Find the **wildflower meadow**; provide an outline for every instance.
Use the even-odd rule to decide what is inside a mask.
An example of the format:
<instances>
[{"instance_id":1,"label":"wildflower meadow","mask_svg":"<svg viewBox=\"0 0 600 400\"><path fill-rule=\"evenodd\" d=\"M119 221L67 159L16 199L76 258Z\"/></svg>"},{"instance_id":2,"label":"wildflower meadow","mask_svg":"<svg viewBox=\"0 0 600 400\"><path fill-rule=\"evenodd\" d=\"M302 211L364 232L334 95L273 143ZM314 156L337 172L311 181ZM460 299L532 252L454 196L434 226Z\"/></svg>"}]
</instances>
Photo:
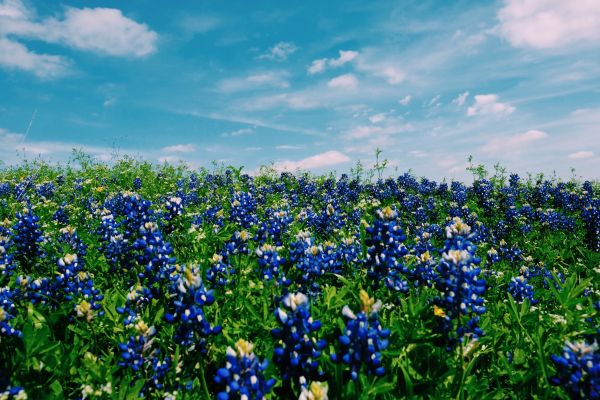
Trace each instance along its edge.
<instances>
[{"instance_id":1,"label":"wildflower meadow","mask_svg":"<svg viewBox=\"0 0 600 400\"><path fill-rule=\"evenodd\" d=\"M251 176L234 167L195 170L166 164L161 166L126 158L109 165L81 157L77 163L54 165L26 162L0 170L0 399L300 399L304 400L429 398L478 399L600 399L600 184L594 182L508 174L499 168L493 176L473 167L474 182L435 181L405 173L390 177L353 174L315 176L264 168Z\"/></svg>"}]
</instances>

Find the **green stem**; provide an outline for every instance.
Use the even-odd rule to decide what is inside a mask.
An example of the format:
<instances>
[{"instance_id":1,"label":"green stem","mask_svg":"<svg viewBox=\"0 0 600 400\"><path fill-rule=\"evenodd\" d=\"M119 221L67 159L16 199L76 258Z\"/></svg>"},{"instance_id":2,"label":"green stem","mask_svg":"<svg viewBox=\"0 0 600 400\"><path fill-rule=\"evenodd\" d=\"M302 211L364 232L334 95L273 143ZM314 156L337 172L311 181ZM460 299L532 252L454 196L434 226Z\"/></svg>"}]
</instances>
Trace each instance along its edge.
<instances>
[{"instance_id":1,"label":"green stem","mask_svg":"<svg viewBox=\"0 0 600 400\"><path fill-rule=\"evenodd\" d=\"M205 376L204 369L202 361L200 363L199 361L200 371L200 376L202 385L204 390L204 394L206 399L209 400L211 399L210 393L208 387Z\"/></svg>"},{"instance_id":2,"label":"green stem","mask_svg":"<svg viewBox=\"0 0 600 400\"><path fill-rule=\"evenodd\" d=\"M463 348L463 344L462 340L459 339L459 355L458 353L459 361L459 367L460 367L458 372L460 377L457 393L456 398L456 400L460 400L462 399L462 395L464 380L464 365Z\"/></svg>"}]
</instances>

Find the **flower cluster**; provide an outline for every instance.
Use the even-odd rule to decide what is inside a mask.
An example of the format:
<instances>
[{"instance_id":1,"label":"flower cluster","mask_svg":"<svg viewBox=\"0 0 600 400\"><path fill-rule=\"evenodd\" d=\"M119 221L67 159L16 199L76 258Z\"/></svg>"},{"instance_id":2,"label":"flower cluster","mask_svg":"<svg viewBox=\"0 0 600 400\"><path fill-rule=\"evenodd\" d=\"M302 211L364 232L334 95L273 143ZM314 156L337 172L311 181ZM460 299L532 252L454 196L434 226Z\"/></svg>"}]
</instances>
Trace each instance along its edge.
<instances>
[{"instance_id":1,"label":"flower cluster","mask_svg":"<svg viewBox=\"0 0 600 400\"><path fill-rule=\"evenodd\" d=\"M275 311L275 315L281 326L272 330L272 334L277 341L278 345L275 349L273 362L280 368L283 381L295 380L301 377L312 380L320 379L323 373L319 371L319 357L326 344L325 340L316 338L316 334L321 327L320 321L311 319L308 297L301 293L289 293L283 299L280 306Z\"/></svg>"},{"instance_id":2,"label":"flower cluster","mask_svg":"<svg viewBox=\"0 0 600 400\"><path fill-rule=\"evenodd\" d=\"M551 355L551 359L557 371L557 375L550 378L550 383L557 386L561 386L565 389L572 399L600 399L600 355L597 342L590 344L583 342L566 342L563 348L561 355Z\"/></svg>"},{"instance_id":3,"label":"flower cluster","mask_svg":"<svg viewBox=\"0 0 600 400\"><path fill-rule=\"evenodd\" d=\"M280 266L286 262L286 259L279 255L279 250L282 249L269 244L265 244L256 249L256 254L258 258L258 263L260 270L260 274L264 280L270 280L277 279L277 282L284 285L288 285L292 283L288 280L280 269Z\"/></svg>"},{"instance_id":4,"label":"flower cluster","mask_svg":"<svg viewBox=\"0 0 600 400\"><path fill-rule=\"evenodd\" d=\"M23 387L17 386L10 386L0 392L0 399L5 400L27 400L28 398L27 394Z\"/></svg>"},{"instance_id":5,"label":"flower cluster","mask_svg":"<svg viewBox=\"0 0 600 400\"><path fill-rule=\"evenodd\" d=\"M39 227L39 217L33 214L30 207L16 214L17 221L13 228L14 235L13 239L16 249L16 257L23 269L31 271L31 268L37 257L42 255L40 243L45 239Z\"/></svg>"},{"instance_id":6,"label":"flower cluster","mask_svg":"<svg viewBox=\"0 0 600 400\"><path fill-rule=\"evenodd\" d=\"M0 226L0 276L8 276L12 275L14 270L15 270L16 266L13 262L13 255L9 253L10 249L12 246L12 242L10 237L10 233L9 229Z\"/></svg>"},{"instance_id":7,"label":"flower cluster","mask_svg":"<svg viewBox=\"0 0 600 400\"><path fill-rule=\"evenodd\" d=\"M402 262L402 258L408 251L406 247L403 243L406 238L397 221L397 212L389 207L377 211L378 216L373 225L366 228L367 237L365 243L367 246L367 258L366 263L368 270L368 276L372 279L375 286L381 281L384 281L387 287L397 291L404 292L408 292L408 284L404 277L404 275L407 271Z\"/></svg>"},{"instance_id":8,"label":"flower cluster","mask_svg":"<svg viewBox=\"0 0 600 400\"><path fill-rule=\"evenodd\" d=\"M178 280L171 286L170 308L165 315L165 319L170 323L175 324L176 330L174 338L176 343L186 347L187 351L195 351L203 354L206 353L206 337L217 334L222 330L220 326L211 327L210 323L206 320L203 307L214 303L214 298L212 290L206 290L202 282L198 268L193 266L182 266L178 272Z\"/></svg>"},{"instance_id":9,"label":"flower cluster","mask_svg":"<svg viewBox=\"0 0 600 400\"><path fill-rule=\"evenodd\" d=\"M382 328L377 314L381 306L381 302L370 298L366 291L361 290L360 297L362 305L362 309L359 313L355 314L348 306L344 306L342 313L346 320L346 324L344 334L339 336L340 352L332 355L331 357L334 362L342 362L351 368L350 376L352 380L356 380L363 365L365 365L368 374L374 374L377 376L383 376L386 370L382 364L381 351L385 350L389 343L390 330Z\"/></svg>"},{"instance_id":10,"label":"flower cluster","mask_svg":"<svg viewBox=\"0 0 600 400\"><path fill-rule=\"evenodd\" d=\"M145 222L139 229L140 237L133 243L133 248L139 252L136 257L137 263L144 269L138 273L138 277L145 282L149 286L157 282L165 281L169 280L174 270L173 264L175 259L171 257L172 249L170 243L164 240L156 222Z\"/></svg>"},{"instance_id":11,"label":"flower cluster","mask_svg":"<svg viewBox=\"0 0 600 400\"><path fill-rule=\"evenodd\" d=\"M290 258L295 261L295 269L301 273L298 282L300 289L312 297L316 296L321 290L318 278L328 273L340 273L342 265L342 256L333 242L327 242L322 245L316 245L311 237L307 237L300 233L297 238L300 239L296 242L291 244Z\"/></svg>"},{"instance_id":12,"label":"flower cluster","mask_svg":"<svg viewBox=\"0 0 600 400\"><path fill-rule=\"evenodd\" d=\"M268 379L263 375L268 365L267 359L261 362L253 352L254 345L240 338L235 345L235 349L231 347L227 348L226 356L227 360L226 367L218 369L214 379L221 389L217 396L217 400L248 399L262 399L270 392L276 381L272 378Z\"/></svg>"},{"instance_id":13,"label":"flower cluster","mask_svg":"<svg viewBox=\"0 0 600 400\"><path fill-rule=\"evenodd\" d=\"M14 303L15 291L10 289L8 286L4 288L0 288L0 336L20 336L22 335L21 331L17 330L9 324L9 321L14 318L14 314L16 310Z\"/></svg>"},{"instance_id":14,"label":"flower cluster","mask_svg":"<svg viewBox=\"0 0 600 400\"><path fill-rule=\"evenodd\" d=\"M470 226L466 224L456 216L446 228L447 239L442 255L442 259L438 265L435 286L442 294L434 300L434 312L438 325L436 330L442 334L449 350L457 342L451 332L454 320L458 325L456 333L459 340L466 334L472 335L473 339L484 334L477 325L479 315L486 311L482 296L486 290L486 284L484 280L479 278L481 270L478 266L480 259L475 255L476 247L469 239L474 237ZM461 316L472 316L466 324L462 322Z\"/></svg>"},{"instance_id":15,"label":"flower cluster","mask_svg":"<svg viewBox=\"0 0 600 400\"><path fill-rule=\"evenodd\" d=\"M527 300L533 305L537 304L538 300L534 299L534 289L532 285L528 284L528 281L526 277L522 275L511 278L507 291L510 293L513 298L517 303L521 303L526 300Z\"/></svg>"},{"instance_id":16,"label":"flower cluster","mask_svg":"<svg viewBox=\"0 0 600 400\"><path fill-rule=\"evenodd\" d=\"M231 204L230 220L243 228L247 229L257 222L257 218L255 213L256 207L256 201L250 193L246 192L238 192L234 194Z\"/></svg>"}]
</instances>

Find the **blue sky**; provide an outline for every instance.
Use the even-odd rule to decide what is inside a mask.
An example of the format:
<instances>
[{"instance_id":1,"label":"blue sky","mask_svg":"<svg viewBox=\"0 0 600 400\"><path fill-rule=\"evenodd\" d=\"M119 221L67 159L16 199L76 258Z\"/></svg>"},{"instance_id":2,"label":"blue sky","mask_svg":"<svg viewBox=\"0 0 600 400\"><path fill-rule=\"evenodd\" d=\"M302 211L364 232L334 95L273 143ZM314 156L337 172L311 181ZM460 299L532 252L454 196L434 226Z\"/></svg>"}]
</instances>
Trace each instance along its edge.
<instances>
[{"instance_id":1,"label":"blue sky","mask_svg":"<svg viewBox=\"0 0 600 400\"><path fill-rule=\"evenodd\" d=\"M65 161L75 146L106 162L123 153L157 162L188 162L192 167L209 166L213 160L255 171L261 165L272 165L279 170L348 171L360 160L367 168L373 164L376 147L382 149L391 174L412 169L419 177L467 179L465 168L468 155L490 167L499 162L513 172L554 173L569 179L572 167L580 177L600 179L600 0L560 1L556 0L458 1L360 1L248 2L181 1L176 6L150 1L55 1L0 0L0 158L6 165L39 156L52 161Z\"/></svg>"}]
</instances>

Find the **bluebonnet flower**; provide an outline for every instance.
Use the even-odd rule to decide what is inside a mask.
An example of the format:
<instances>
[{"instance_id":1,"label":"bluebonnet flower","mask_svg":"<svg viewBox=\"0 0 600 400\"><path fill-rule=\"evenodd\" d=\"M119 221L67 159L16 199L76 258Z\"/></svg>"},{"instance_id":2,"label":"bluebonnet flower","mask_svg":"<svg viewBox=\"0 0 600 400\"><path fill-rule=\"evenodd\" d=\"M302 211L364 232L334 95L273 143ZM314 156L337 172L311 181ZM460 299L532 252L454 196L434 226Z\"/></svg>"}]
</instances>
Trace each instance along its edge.
<instances>
[{"instance_id":1,"label":"bluebonnet flower","mask_svg":"<svg viewBox=\"0 0 600 400\"><path fill-rule=\"evenodd\" d=\"M133 187L136 191L141 189L142 185L142 179L138 177L136 177L133 182Z\"/></svg>"},{"instance_id":2,"label":"bluebonnet flower","mask_svg":"<svg viewBox=\"0 0 600 400\"><path fill-rule=\"evenodd\" d=\"M66 203L63 203L62 205L58 207L52 218L53 220L58 222L59 224L66 225L69 223L69 212L68 214Z\"/></svg>"},{"instance_id":3,"label":"bluebonnet flower","mask_svg":"<svg viewBox=\"0 0 600 400\"><path fill-rule=\"evenodd\" d=\"M79 258L77 254L67 254L58 260L57 267L56 276L51 288L53 299L58 300L64 299L70 301L79 299L74 307L77 317L83 317L90 323L95 315L102 316L105 312L100 310L103 297L99 290L95 288L93 280L89 274L83 270L83 260Z\"/></svg>"},{"instance_id":4,"label":"bluebonnet flower","mask_svg":"<svg viewBox=\"0 0 600 400\"><path fill-rule=\"evenodd\" d=\"M228 256L240 254L249 254L248 243L252 236L247 230L235 231L231 238L225 245L223 249L222 254Z\"/></svg>"},{"instance_id":5,"label":"bluebonnet flower","mask_svg":"<svg viewBox=\"0 0 600 400\"><path fill-rule=\"evenodd\" d=\"M586 242L591 249L600 253L600 199L595 199L588 202L584 207L581 213L581 217L584 223L586 234Z\"/></svg>"},{"instance_id":6,"label":"bluebonnet flower","mask_svg":"<svg viewBox=\"0 0 600 400\"><path fill-rule=\"evenodd\" d=\"M14 303L14 299L16 292L8 287L0 288L0 336L20 336L23 334L8 323L9 321L14 318L16 310Z\"/></svg>"},{"instance_id":7,"label":"bluebonnet flower","mask_svg":"<svg viewBox=\"0 0 600 400\"><path fill-rule=\"evenodd\" d=\"M326 383L319 382L313 381L310 385L306 384L302 385L302 390L298 400L328 400L328 387Z\"/></svg>"},{"instance_id":8,"label":"bluebonnet flower","mask_svg":"<svg viewBox=\"0 0 600 400\"><path fill-rule=\"evenodd\" d=\"M205 288L202 282L198 268L193 266L182 266L178 272L178 279L173 284L170 289L171 295L169 299L170 306L165 315L167 321L176 325L175 338L176 343L186 347L186 351L195 351L205 355L206 352L206 339L211 335L218 334L221 330L220 326L211 327L210 323L206 319L204 312L204 306L210 305L214 303L213 291Z\"/></svg>"},{"instance_id":9,"label":"bluebonnet flower","mask_svg":"<svg viewBox=\"0 0 600 400\"><path fill-rule=\"evenodd\" d=\"M381 302L370 298L366 291L361 290L360 297L362 305L362 309L359 313L355 314L348 306L344 306L342 313L346 320L346 324L344 332L339 338L340 352L332 355L331 357L334 362L342 362L351 368L350 376L352 380L356 380L360 372L362 366L365 365L368 374L374 374L377 376L383 376L385 372L380 352L386 349L389 343L388 339L391 333L389 329L384 329L381 325L377 313L381 306Z\"/></svg>"},{"instance_id":10,"label":"bluebonnet flower","mask_svg":"<svg viewBox=\"0 0 600 400\"><path fill-rule=\"evenodd\" d=\"M464 222L456 216L446 228L447 241L443 250L442 259L437 267L438 276L434 286L441 292L441 296L434 299L434 313L438 325L435 330L441 332L449 350L456 344L456 339L451 331L455 321L458 325L456 332L457 338L461 340L466 333L475 338L483 335L483 331L477 327L478 316L486 311L482 296L486 289L485 281L479 278L481 270L478 266L480 259L475 255L476 247L469 239L475 236L471 231L471 227ZM466 324L461 320L463 316L472 316Z\"/></svg>"},{"instance_id":11,"label":"bluebonnet flower","mask_svg":"<svg viewBox=\"0 0 600 400\"><path fill-rule=\"evenodd\" d=\"M11 193L13 189L12 190L12 186L10 182L0 182L0 197L8 197Z\"/></svg>"},{"instance_id":12,"label":"bluebonnet flower","mask_svg":"<svg viewBox=\"0 0 600 400\"><path fill-rule=\"evenodd\" d=\"M272 330L272 334L277 341L273 359L274 363L280 368L283 381L295 380L301 377L312 380L321 378L323 374L319 369L319 357L326 344L325 340L316 338L316 334L321 327L320 321L311 319L308 297L301 293L288 293L281 302L281 306L275 310L275 315L281 326Z\"/></svg>"},{"instance_id":13,"label":"bluebonnet flower","mask_svg":"<svg viewBox=\"0 0 600 400\"><path fill-rule=\"evenodd\" d=\"M177 217L182 215L183 211L183 205L181 197L170 197L165 203L165 208L167 212L164 217L166 221L171 221Z\"/></svg>"},{"instance_id":14,"label":"bluebonnet flower","mask_svg":"<svg viewBox=\"0 0 600 400\"><path fill-rule=\"evenodd\" d=\"M133 263L132 257L129 255L130 245L125 237L118 229L118 225L113 215L110 210L104 208L101 212L101 224L97 231L100 236L100 249L104 255L107 262L110 267L111 272L123 271L125 272L130 270Z\"/></svg>"},{"instance_id":15,"label":"bluebonnet flower","mask_svg":"<svg viewBox=\"0 0 600 400\"><path fill-rule=\"evenodd\" d=\"M265 213L268 217L267 221L262 221L257 235L257 239L260 244L263 244L270 240L277 246L282 246L282 238L284 233L289 225L293 220L293 219L286 210L273 211L271 210L266 210Z\"/></svg>"},{"instance_id":16,"label":"bluebonnet flower","mask_svg":"<svg viewBox=\"0 0 600 400\"><path fill-rule=\"evenodd\" d=\"M218 370L214 379L222 390L217 395L217 400L252 399L262 399L270 392L276 381L272 378L268 379L263 375L268 365L267 359L261 362L253 352L253 345L243 339L239 339L236 343L234 348L228 346L226 354L227 362L225 367Z\"/></svg>"},{"instance_id":17,"label":"bluebonnet flower","mask_svg":"<svg viewBox=\"0 0 600 400\"><path fill-rule=\"evenodd\" d=\"M40 244L45 239L39 227L39 217L33 214L30 208L26 208L21 212L16 214L17 221L13 228L14 237L13 242L15 243L16 251L15 257L19 262L20 266L25 270L30 271L32 266L35 262L36 258L42 255L42 251Z\"/></svg>"},{"instance_id":18,"label":"bluebonnet flower","mask_svg":"<svg viewBox=\"0 0 600 400\"><path fill-rule=\"evenodd\" d=\"M510 293L513 298L517 303L521 303L526 300L526 299L530 301L530 304L534 305L538 303L538 300L534 299L534 290L532 285L528 284L528 281L526 277L522 275L511 278L507 291Z\"/></svg>"},{"instance_id":19,"label":"bluebonnet flower","mask_svg":"<svg viewBox=\"0 0 600 400\"><path fill-rule=\"evenodd\" d=\"M551 355L551 359L557 371L557 375L550 378L550 384L558 386L562 386L572 399L600 399L600 355L597 342L590 344L583 342L566 342L563 348L561 355Z\"/></svg>"},{"instance_id":20,"label":"bluebonnet flower","mask_svg":"<svg viewBox=\"0 0 600 400\"><path fill-rule=\"evenodd\" d=\"M258 258L258 264L260 269L259 273L263 279L268 280L276 279L278 283L288 286L292 281L288 280L280 269L280 266L286 262L286 259L279 255L280 248L269 244L265 244L258 248L255 252Z\"/></svg>"},{"instance_id":21,"label":"bluebonnet flower","mask_svg":"<svg viewBox=\"0 0 600 400\"><path fill-rule=\"evenodd\" d=\"M23 387L17 386L9 386L2 391L0 391L0 399L5 400L26 400L28 397Z\"/></svg>"},{"instance_id":22,"label":"bluebonnet flower","mask_svg":"<svg viewBox=\"0 0 600 400\"><path fill-rule=\"evenodd\" d=\"M317 280L327 273L340 273L342 265L342 258L334 243L330 242L326 242L322 245L313 244L313 239L309 237L307 232L300 232L297 236L298 241L291 245L294 249L292 249L290 258L296 259L295 267L301 274L298 280L300 289L312 297L316 296L320 291L320 284Z\"/></svg>"},{"instance_id":23,"label":"bluebonnet flower","mask_svg":"<svg viewBox=\"0 0 600 400\"><path fill-rule=\"evenodd\" d=\"M140 235L133 245L133 249L138 250L136 257L138 263L144 270L138 273L138 277L149 285L163 281L168 281L171 276L174 269L172 264L176 261L171 255L173 251L170 243L164 240L157 224L153 222L146 222L138 228Z\"/></svg>"},{"instance_id":24,"label":"bluebonnet flower","mask_svg":"<svg viewBox=\"0 0 600 400\"><path fill-rule=\"evenodd\" d=\"M13 255L9 253L12 243L11 239L10 230L1 226L0 227L0 283L2 276L11 276L16 267L16 266L13 262Z\"/></svg>"},{"instance_id":25,"label":"bluebonnet flower","mask_svg":"<svg viewBox=\"0 0 600 400\"><path fill-rule=\"evenodd\" d=\"M170 357L161 357L160 350L154 348L154 343L156 331L154 327L150 327L142 320L138 318L137 322L131 327L135 330L135 334L129 336L127 342L119 344L119 349L121 353L121 359L118 364L122 367L129 368L134 372L137 379L145 379L146 376L150 376L141 391L142 395L149 391L160 390L164 388L164 382L171 367L172 361Z\"/></svg>"},{"instance_id":26,"label":"bluebonnet flower","mask_svg":"<svg viewBox=\"0 0 600 400\"><path fill-rule=\"evenodd\" d=\"M233 277L235 273L235 269L230 264L227 256L222 254L218 254L214 253L210 261L211 264L206 272L206 279L214 286L225 286L233 282Z\"/></svg>"},{"instance_id":27,"label":"bluebonnet flower","mask_svg":"<svg viewBox=\"0 0 600 400\"><path fill-rule=\"evenodd\" d=\"M247 229L257 222L257 218L255 214L256 208L256 202L250 193L246 192L238 192L234 194L231 204L230 217L231 221L237 224L241 227Z\"/></svg>"},{"instance_id":28,"label":"bluebonnet flower","mask_svg":"<svg viewBox=\"0 0 600 400\"><path fill-rule=\"evenodd\" d=\"M151 358L153 351L152 347L156 330L153 326L149 327L143 320L139 319L134 326L137 334L129 336L127 343L119 343L119 349L121 352L121 360L118 365L130 368L136 372L143 368L145 362L152 359Z\"/></svg>"},{"instance_id":29,"label":"bluebonnet flower","mask_svg":"<svg viewBox=\"0 0 600 400\"><path fill-rule=\"evenodd\" d=\"M378 217L374 222L373 225L366 228L367 237L365 241L367 248L367 256L366 263L368 276L373 280L373 285L377 286L380 281L385 282L386 286L391 289L402 292L408 292L408 284L403 275L408 272L402 262L404 256L409 251L403 243L406 237L397 220L397 212L389 207L385 208L377 211Z\"/></svg>"},{"instance_id":30,"label":"bluebonnet flower","mask_svg":"<svg viewBox=\"0 0 600 400\"><path fill-rule=\"evenodd\" d=\"M44 182L44 183L37 185L36 190L38 195L44 199L51 199L54 195L56 190L55 186L53 182Z\"/></svg>"}]
</instances>

